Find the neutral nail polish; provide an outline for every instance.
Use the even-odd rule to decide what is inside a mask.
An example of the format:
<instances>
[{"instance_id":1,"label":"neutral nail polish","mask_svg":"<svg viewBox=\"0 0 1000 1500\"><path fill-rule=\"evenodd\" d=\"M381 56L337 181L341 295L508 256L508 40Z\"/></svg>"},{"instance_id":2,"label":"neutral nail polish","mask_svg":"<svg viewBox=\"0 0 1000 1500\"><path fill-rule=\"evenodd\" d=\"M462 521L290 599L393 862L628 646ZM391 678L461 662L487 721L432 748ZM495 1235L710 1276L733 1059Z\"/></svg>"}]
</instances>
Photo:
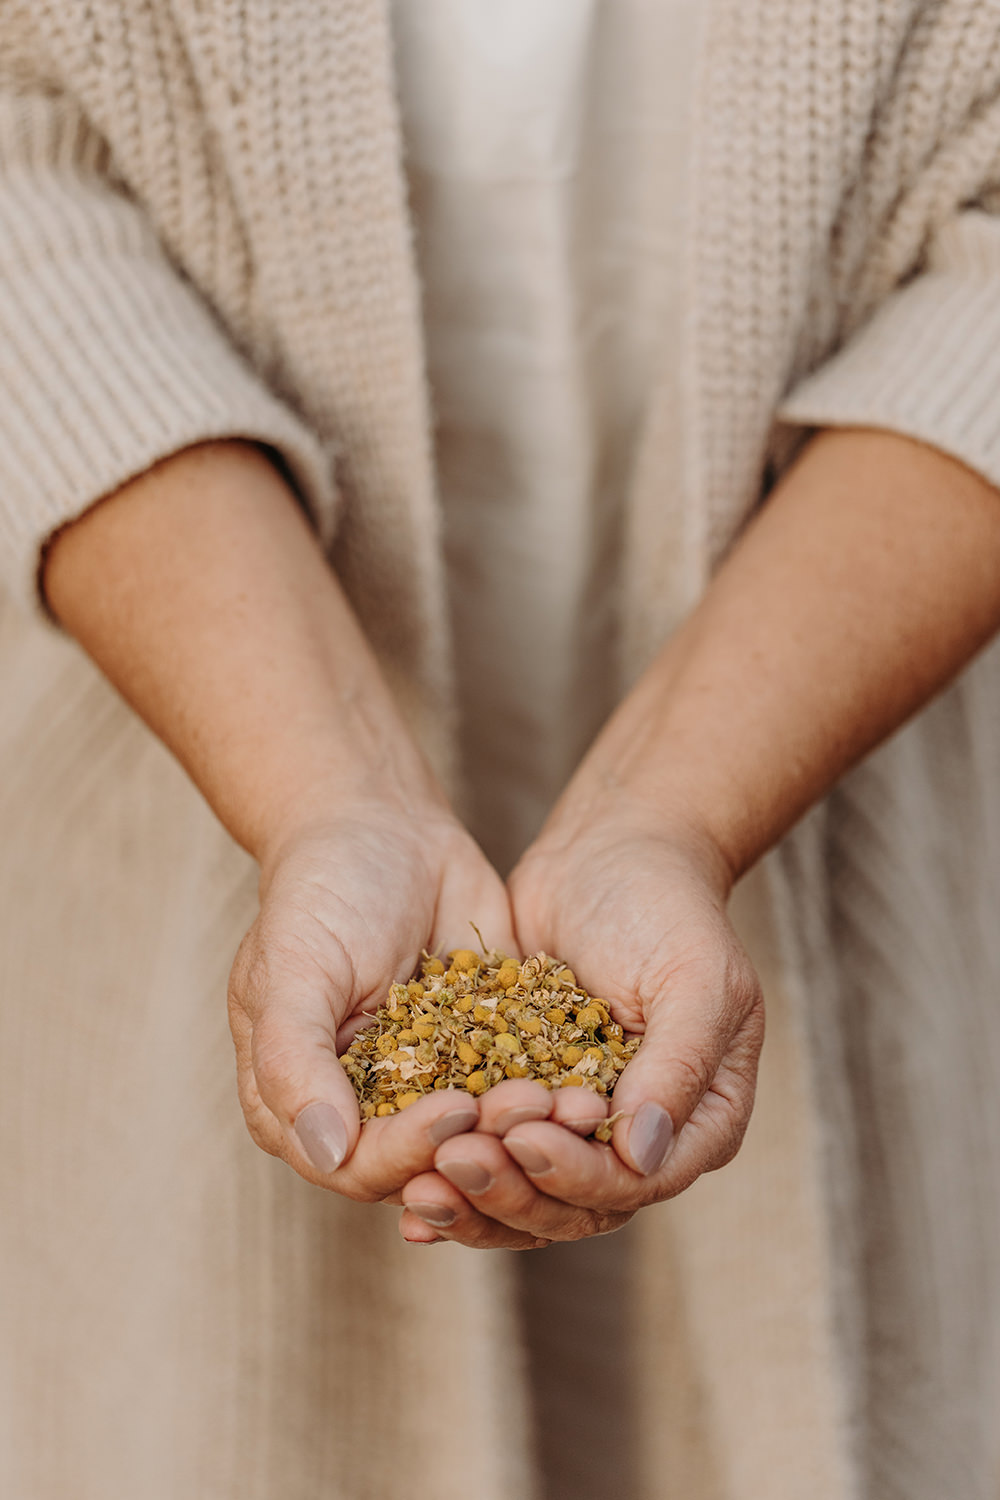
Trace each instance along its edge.
<instances>
[{"instance_id":1,"label":"neutral nail polish","mask_svg":"<svg viewBox=\"0 0 1000 1500\"><path fill-rule=\"evenodd\" d=\"M436 1146L455 1135L473 1129L478 1120L478 1113L474 1110L460 1108L448 1112L441 1116L428 1127L428 1136L432 1144Z\"/></svg>"},{"instance_id":2,"label":"neutral nail polish","mask_svg":"<svg viewBox=\"0 0 1000 1500\"><path fill-rule=\"evenodd\" d=\"M637 1110L631 1125L628 1140L628 1148L637 1169L644 1175L651 1175L663 1165L673 1137L673 1124L667 1112L654 1102L647 1100Z\"/></svg>"},{"instance_id":3,"label":"neutral nail polish","mask_svg":"<svg viewBox=\"0 0 1000 1500\"><path fill-rule=\"evenodd\" d=\"M539 1175L551 1170L553 1164L534 1144L507 1137L504 1141L504 1146L528 1174Z\"/></svg>"},{"instance_id":4,"label":"neutral nail polish","mask_svg":"<svg viewBox=\"0 0 1000 1500\"><path fill-rule=\"evenodd\" d=\"M453 1223L457 1216L455 1211L439 1204L408 1203L404 1206L418 1218L433 1227L440 1228L447 1227Z\"/></svg>"},{"instance_id":5,"label":"neutral nail polish","mask_svg":"<svg viewBox=\"0 0 1000 1500\"><path fill-rule=\"evenodd\" d=\"M485 1191L492 1185L494 1178L485 1168L478 1163L467 1160L455 1160L436 1166L439 1172L463 1193L479 1194Z\"/></svg>"},{"instance_id":6,"label":"neutral nail polish","mask_svg":"<svg viewBox=\"0 0 1000 1500\"><path fill-rule=\"evenodd\" d=\"M340 1165L347 1153L347 1133L343 1120L334 1106L324 1102L315 1102L305 1107L296 1118L294 1131L305 1154L314 1168L320 1173L327 1174L334 1172Z\"/></svg>"}]
</instances>

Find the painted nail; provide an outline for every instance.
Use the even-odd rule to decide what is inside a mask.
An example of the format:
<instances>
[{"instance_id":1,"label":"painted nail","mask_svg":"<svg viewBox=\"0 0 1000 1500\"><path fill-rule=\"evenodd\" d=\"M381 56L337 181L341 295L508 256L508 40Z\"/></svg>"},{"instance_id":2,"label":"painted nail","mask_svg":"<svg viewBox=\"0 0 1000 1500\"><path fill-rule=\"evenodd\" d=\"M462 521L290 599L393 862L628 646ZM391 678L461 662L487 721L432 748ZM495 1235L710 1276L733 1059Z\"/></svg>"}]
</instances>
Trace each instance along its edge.
<instances>
[{"instance_id":1,"label":"painted nail","mask_svg":"<svg viewBox=\"0 0 1000 1500\"><path fill-rule=\"evenodd\" d=\"M428 1127L428 1136L432 1144L436 1146L455 1135L473 1129L478 1120L478 1111L463 1108L458 1108L444 1114Z\"/></svg>"},{"instance_id":2,"label":"painted nail","mask_svg":"<svg viewBox=\"0 0 1000 1500\"><path fill-rule=\"evenodd\" d=\"M494 1123L493 1129L497 1135L503 1135L519 1124L548 1118L550 1110L544 1106L525 1105L507 1109L499 1115Z\"/></svg>"},{"instance_id":3,"label":"painted nail","mask_svg":"<svg viewBox=\"0 0 1000 1500\"><path fill-rule=\"evenodd\" d=\"M418 1218L431 1226L440 1228L447 1227L453 1223L457 1216L455 1211L440 1204L418 1203L408 1203L404 1206Z\"/></svg>"},{"instance_id":4,"label":"painted nail","mask_svg":"<svg viewBox=\"0 0 1000 1500\"><path fill-rule=\"evenodd\" d=\"M644 1175L650 1175L663 1165L673 1137L673 1124L667 1112L654 1102L647 1100L638 1109L633 1119L628 1138L628 1148L637 1169Z\"/></svg>"},{"instance_id":5,"label":"painted nail","mask_svg":"<svg viewBox=\"0 0 1000 1500\"><path fill-rule=\"evenodd\" d=\"M463 1193L479 1194L487 1190L494 1181L493 1176L480 1164L467 1160L457 1160L437 1165L437 1170Z\"/></svg>"},{"instance_id":6,"label":"painted nail","mask_svg":"<svg viewBox=\"0 0 1000 1500\"><path fill-rule=\"evenodd\" d=\"M320 1173L327 1174L334 1172L340 1165L347 1153L347 1133L344 1123L335 1107L325 1102L316 1102L307 1106L299 1113L294 1125L294 1131L305 1154L314 1168Z\"/></svg>"},{"instance_id":7,"label":"painted nail","mask_svg":"<svg viewBox=\"0 0 1000 1500\"><path fill-rule=\"evenodd\" d=\"M538 1148L527 1142L505 1138L504 1143L505 1147L524 1170L530 1174L537 1175L542 1174L552 1169L552 1163Z\"/></svg>"}]
</instances>

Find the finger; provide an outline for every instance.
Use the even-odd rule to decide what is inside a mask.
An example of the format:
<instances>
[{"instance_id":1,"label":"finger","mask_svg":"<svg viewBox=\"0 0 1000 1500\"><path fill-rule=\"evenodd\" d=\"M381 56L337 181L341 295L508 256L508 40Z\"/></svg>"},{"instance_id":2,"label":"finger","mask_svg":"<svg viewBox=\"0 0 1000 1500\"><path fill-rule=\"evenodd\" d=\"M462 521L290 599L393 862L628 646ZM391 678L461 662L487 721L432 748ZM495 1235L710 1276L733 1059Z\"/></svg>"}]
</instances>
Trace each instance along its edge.
<instances>
[{"instance_id":1,"label":"finger","mask_svg":"<svg viewBox=\"0 0 1000 1500\"><path fill-rule=\"evenodd\" d=\"M460 1089L434 1090L403 1111L388 1117L371 1119L365 1123L355 1151L330 1181L330 1185L350 1196L366 1201L381 1199L402 1189L414 1176L431 1168L435 1151L446 1140L455 1135L474 1130L478 1122L478 1106L475 1099Z\"/></svg>"},{"instance_id":2,"label":"finger","mask_svg":"<svg viewBox=\"0 0 1000 1500\"><path fill-rule=\"evenodd\" d=\"M435 1155L435 1170L461 1192L477 1212L508 1227L533 1236L562 1241L572 1241L608 1232L624 1222L628 1214L603 1215L550 1198L531 1183L497 1139L477 1132L445 1143Z\"/></svg>"},{"instance_id":3,"label":"finger","mask_svg":"<svg viewBox=\"0 0 1000 1500\"><path fill-rule=\"evenodd\" d=\"M553 1108L551 1119L582 1135L589 1135L608 1116L608 1104L606 1098L590 1089L575 1087L562 1087L552 1091Z\"/></svg>"},{"instance_id":4,"label":"finger","mask_svg":"<svg viewBox=\"0 0 1000 1500\"><path fill-rule=\"evenodd\" d=\"M425 1243L427 1230L453 1242L480 1249L526 1249L541 1248L539 1237L521 1232L489 1218L472 1207L462 1194L435 1171L417 1177L408 1184L403 1194L405 1208L400 1220L400 1231L404 1238L416 1238Z\"/></svg>"},{"instance_id":5,"label":"finger","mask_svg":"<svg viewBox=\"0 0 1000 1500\"><path fill-rule=\"evenodd\" d=\"M553 1110L553 1094L537 1081L529 1079L509 1079L489 1089L479 1098L480 1113L478 1130L500 1136L515 1125L527 1121L547 1118Z\"/></svg>"},{"instance_id":6,"label":"finger","mask_svg":"<svg viewBox=\"0 0 1000 1500\"><path fill-rule=\"evenodd\" d=\"M493 869L482 859L478 878L470 879L466 863L445 863L432 943L435 951L449 953L456 950L479 947L479 933L487 950L495 949L512 956L519 954L507 890Z\"/></svg>"},{"instance_id":7,"label":"finger","mask_svg":"<svg viewBox=\"0 0 1000 1500\"><path fill-rule=\"evenodd\" d=\"M529 1182L547 1196L568 1206L590 1210L599 1214L632 1213L646 1204L670 1194L662 1189L666 1172L647 1178L637 1173L624 1162L610 1145L584 1139L550 1121L525 1123L504 1137L503 1147L521 1168Z\"/></svg>"},{"instance_id":8,"label":"finger","mask_svg":"<svg viewBox=\"0 0 1000 1500\"><path fill-rule=\"evenodd\" d=\"M251 1133L264 1148L282 1157L313 1182L335 1171L357 1143L361 1120L353 1087L337 1060L333 986L321 972L282 957L279 945L264 941L256 923L238 952L229 985L229 1017L236 1046L240 1097Z\"/></svg>"},{"instance_id":9,"label":"finger","mask_svg":"<svg viewBox=\"0 0 1000 1500\"><path fill-rule=\"evenodd\" d=\"M758 1057L763 1034L763 1009L759 983L745 955L735 945L726 954L725 961L679 975L651 1005L643 1044L616 1083L613 1107L626 1113L614 1130L615 1149L634 1170L647 1177L660 1170L689 1119L714 1083L726 1056L735 1048L742 1066L729 1082L735 1087L734 1106L725 1116L730 1132L740 1138L749 1117ZM717 1112L715 1120L721 1126L724 1119Z\"/></svg>"}]
</instances>

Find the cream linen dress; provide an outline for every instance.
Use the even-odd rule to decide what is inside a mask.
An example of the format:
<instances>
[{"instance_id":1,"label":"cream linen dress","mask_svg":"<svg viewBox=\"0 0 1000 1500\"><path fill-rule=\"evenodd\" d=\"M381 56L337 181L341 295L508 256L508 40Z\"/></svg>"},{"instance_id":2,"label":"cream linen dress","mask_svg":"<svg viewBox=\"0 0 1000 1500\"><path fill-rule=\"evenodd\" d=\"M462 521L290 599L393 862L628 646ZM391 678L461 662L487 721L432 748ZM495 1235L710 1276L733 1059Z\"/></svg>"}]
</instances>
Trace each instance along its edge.
<instances>
[{"instance_id":1,"label":"cream linen dress","mask_svg":"<svg viewBox=\"0 0 1000 1500\"><path fill-rule=\"evenodd\" d=\"M684 435L680 390L687 333L683 295L691 144L688 128L703 13L699 0L512 0L396 0L392 11L404 139L420 271L462 714L464 768L473 798L472 827L502 870L522 851L620 692L618 623L622 507L654 378L672 388L672 463L661 471L664 537L684 535ZM818 1222L794 1207L811 1164L783 1139L783 1119L794 1103L763 1091L747 1153L767 1189L788 1200L772 1233L760 1222L759 1207L707 1192L691 1214L649 1210L617 1235L518 1261L531 1401L546 1495L584 1500L597 1496L757 1500L764 1479L752 1441L755 1366L768 1365L770 1380L758 1389L763 1416L779 1402L790 1424L831 1432L835 1393L825 1383L822 1335L788 1309L819 1306L814 1257L799 1261L788 1237L789 1217L823 1263ZM755 872L737 895L734 915L765 983L770 1009L769 1064L784 1087L806 1086L783 1042L784 1006L762 878ZM663 1299L665 1261L673 1255L711 1262L714 1244L720 1260L707 1305L669 1306ZM839 1462L817 1437L814 1453L791 1481L805 1493ZM734 1359L730 1330L746 1325L746 1298L760 1308L757 1348ZM678 617L686 610L680 566L662 580L676 595L660 607ZM734 1280L731 1247L742 1240L756 1249ZM700 1410L708 1369L712 1411Z\"/></svg>"},{"instance_id":2,"label":"cream linen dress","mask_svg":"<svg viewBox=\"0 0 1000 1500\"><path fill-rule=\"evenodd\" d=\"M392 13L411 206L414 212L456 650L464 767L472 798L472 826L500 868L506 870L529 841L618 694L617 612L623 500L665 328L679 350L684 326L681 287L690 92L701 10L698 0L511 0L395 0ZM634 1234L627 1234L522 1259L519 1263L539 1453L553 1495L633 1495L641 1460L630 1285L636 1273ZM683 434L678 422L675 472L665 476L664 504L678 506ZM566 1441L577 1430L601 1432L599 1444Z\"/></svg>"}]
</instances>

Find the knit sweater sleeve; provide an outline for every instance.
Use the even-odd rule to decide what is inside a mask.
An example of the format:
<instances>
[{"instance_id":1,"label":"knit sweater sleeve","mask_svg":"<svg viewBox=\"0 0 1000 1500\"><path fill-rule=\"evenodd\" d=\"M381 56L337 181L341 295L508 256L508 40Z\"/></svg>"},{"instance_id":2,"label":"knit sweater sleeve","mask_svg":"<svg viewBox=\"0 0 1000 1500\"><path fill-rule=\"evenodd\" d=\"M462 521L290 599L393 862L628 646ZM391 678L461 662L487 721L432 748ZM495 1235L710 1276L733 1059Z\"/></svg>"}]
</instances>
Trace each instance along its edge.
<instances>
[{"instance_id":1,"label":"knit sweater sleeve","mask_svg":"<svg viewBox=\"0 0 1000 1500\"><path fill-rule=\"evenodd\" d=\"M790 424L814 426L862 426L884 428L915 438L952 455L1000 487L1000 218L971 208L955 217L934 238L923 270L888 297L837 354L793 388L778 410L779 419Z\"/></svg>"},{"instance_id":2,"label":"knit sweater sleeve","mask_svg":"<svg viewBox=\"0 0 1000 1500\"><path fill-rule=\"evenodd\" d=\"M47 537L99 499L165 456L199 441L233 436L261 442L278 451L307 506L329 512L331 479L324 449L308 428L251 370L199 295L169 261L142 210L122 191L110 169L104 144L72 102L58 96L0 90L0 577L28 606L38 604L38 563Z\"/></svg>"}]
</instances>

